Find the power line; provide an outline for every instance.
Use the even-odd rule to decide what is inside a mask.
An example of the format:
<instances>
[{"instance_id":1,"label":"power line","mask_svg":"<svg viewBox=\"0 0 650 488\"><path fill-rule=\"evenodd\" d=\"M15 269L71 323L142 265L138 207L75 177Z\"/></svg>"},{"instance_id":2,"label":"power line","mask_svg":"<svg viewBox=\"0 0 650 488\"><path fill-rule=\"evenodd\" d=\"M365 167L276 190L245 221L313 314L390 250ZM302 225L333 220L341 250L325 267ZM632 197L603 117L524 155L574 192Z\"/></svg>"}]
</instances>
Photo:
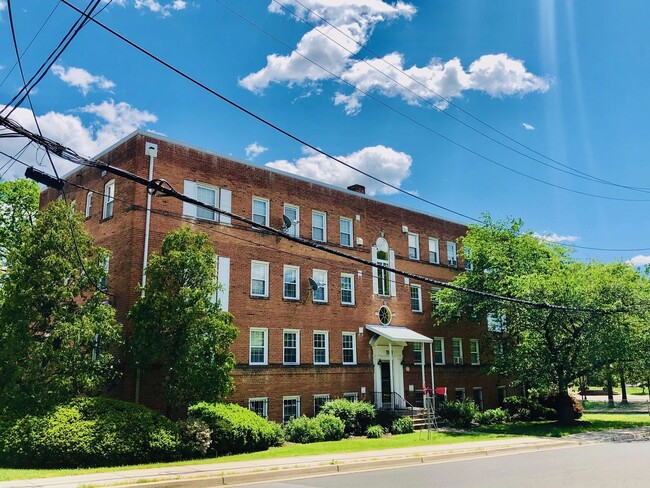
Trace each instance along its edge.
<instances>
[{"instance_id":1,"label":"power line","mask_svg":"<svg viewBox=\"0 0 650 488\"><path fill-rule=\"evenodd\" d=\"M555 170L577 177L603 184L645 193L650 192L650 188L636 187L620 184L591 175L556 160L522 143L479 118L455 103L449 98L438 93L403 70L358 41L316 12L297 0L293 0L303 8L353 42L363 50L382 60L385 64L416 83L421 87L461 112L510 141L543 158L569 170L567 171L556 167L520 151L496 139L437 106L414 91L364 59L357 58L358 61L362 62L412 94L441 113L497 144L531 160ZM354 56L356 54L311 23L296 14L278 0L271 0L291 15ZM217 1L223 5L222 1Z\"/></svg>"}]
</instances>

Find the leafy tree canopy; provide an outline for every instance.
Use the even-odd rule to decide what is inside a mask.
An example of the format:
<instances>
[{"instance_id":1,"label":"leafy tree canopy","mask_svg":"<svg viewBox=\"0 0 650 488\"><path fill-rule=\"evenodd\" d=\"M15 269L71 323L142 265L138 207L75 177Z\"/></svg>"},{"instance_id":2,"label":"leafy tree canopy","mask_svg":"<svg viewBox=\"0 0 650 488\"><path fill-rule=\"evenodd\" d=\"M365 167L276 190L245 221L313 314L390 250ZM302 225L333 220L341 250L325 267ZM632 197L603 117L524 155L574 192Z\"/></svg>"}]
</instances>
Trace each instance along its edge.
<instances>
[{"instance_id":1,"label":"leafy tree canopy","mask_svg":"<svg viewBox=\"0 0 650 488\"><path fill-rule=\"evenodd\" d=\"M115 359L112 353L121 340L121 325L114 319L114 308L105 302L105 296L93 286L106 276L101 263L109 255L106 250L94 245L92 239L84 230L81 217L73 214L71 207L60 200L49 205L44 211L36 213L33 225L24 227L19 246L10 249L6 259L7 267L0 293L0 414L22 413L43 408L66 401L80 394L97 394L115 374ZM71 235L73 231L76 239L76 246Z\"/></svg>"},{"instance_id":2,"label":"leafy tree canopy","mask_svg":"<svg viewBox=\"0 0 650 488\"><path fill-rule=\"evenodd\" d=\"M495 343L497 352L491 369L528 385L555 389L562 395L566 394L569 384L581 376L617 361L631 361L635 359L636 344L647 331L650 308L650 281L625 263L578 262L561 247L540 240L531 233L521 233L521 221L493 222L487 215L485 225L469 227L467 235L460 240L464 249L471 248L472 270L458 275L453 281L454 285L539 303L561 305L561 309L516 304L445 289L436 294L440 304L434 312L439 324L449 324L461 310L473 320L485 321L488 316L489 340Z\"/></svg>"},{"instance_id":3,"label":"leafy tree canopy","mask_svg":"<svg viewBox=\"0 0 650 488\"><path fill-rule=\"evenodd\" d=\"M162 367L162 392L171 412L185 408L192 403L203 401L213 402L233 392L233 382L231 374L235 364L234 356L229 349L237 334L232 315L219 309L219 305L214 298L217 288L215 277L215 253L209 237L204 233L195 233L188 226L170 233L164 239L159 253L151 256L146 272L147 278L144 294L135 304L129 315L135 326L133 339L134 357L138 368L146 369L154 365Z\"/></svg>"},{"instance_id":4,"label":"leafy tree canopy","mask_svg":"<svg viewBox=\"0 0 650 488\"><path fill-rule=\"evenodd\" d=\"M12 181L0 181L0 266L4 266L9 249L19 247L26 229L30 226L38 208L39 198L39 185L31 180L19 179Z\"/></svg>"}]
</instances>

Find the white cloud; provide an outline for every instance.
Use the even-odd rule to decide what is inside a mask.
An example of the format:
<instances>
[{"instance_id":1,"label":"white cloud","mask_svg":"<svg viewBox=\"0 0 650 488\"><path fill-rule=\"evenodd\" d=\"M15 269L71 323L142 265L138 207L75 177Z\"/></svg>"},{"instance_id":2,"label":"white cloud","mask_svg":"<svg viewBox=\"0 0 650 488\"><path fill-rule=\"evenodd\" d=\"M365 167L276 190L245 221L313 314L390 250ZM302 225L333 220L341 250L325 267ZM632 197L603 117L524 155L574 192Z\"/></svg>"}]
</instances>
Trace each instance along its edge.
<instances>
[{"instance_id":1,"label":"white cloud","mask_svg":"<svg viewBox=\"0 0 650 488\"><path fill-rule=\"evenodd\" d=\"M365 186L367 194L372 196L378 194L393 194L397 191L359 173L315 151L303 148L304 156L292 162L285 160L278 160L266 163L266 166L293 174L345 188L353 184L360 184ZM362 171L372 174L378 178L394 185L400 187L403 180L409 176L412 159L410 155L382 145L363 148L347 155L336 156L337 158Z\"/></svg>"},{"instance_id":2,"label":"white cloud","mask_svg":"<svg viewBox=\"0 0 650 488\"><path fill-rule=\"evenodd\" d=\"M6 0L0 0L0 11L2 11L6 10L7 6L7 4Z\"/></svg>"},{"instance_id":3,"label":"white cloud","mask_svg":"<svg viewBox=\"0 0 650 488\"><path fill-rule=\"evenodd\" d=\"M533 131L537 129L532 125L525 122L522 123L523 128L529 131Z\"/></svg>"},{"instance_id":4,"label":"white cloud","mask_svg":"<svg viewBox=\"0 0 650 488\"><path fill-rule=\"evenodd\" d=\"M172 11L184 10L187 6L186 0L177 0L167 3L162 3L156 0L135 0L135 9L147 9L154 13L158 13L164 17L169 17Z\"/></svg>"},{"instance_id":5,"label":"white cloud","mask_svg":"<svg viewBox=\"0 0 650 488\"><path fill-rule=\"evenodd\" d=\"M417 12L414 6L401 2L393 6L379 0L336 1L312 0L305 3L318 15L307 12L301 5L291 0L283 3L293 8L296 14L318 25L300 39L294 52L288 55L271 54L267 56L266 66L240 80L240 86L259 94L272 83L284 83L291 87L296 84L312 83L335 79L333 75L310 62L305 57L314 61L355 88L351 94L337 92L333 99L335 105L343 105L347 114L353 115L359 112L364 93L378 92L389 97L400 97L408 103L416 105L424 101L433 103L442 110L449 104L443 99L460 98L465 91L472 90L486 93L494 97L518 95L534 92L546 92L550 82L527 71L523 61L512 58L505 53L484 55L475 60L466 71L458 57L445 61L433 57L426 66L406 66L402 53L394 52L381 57L359 60L353 58L368 41L377 23L403 18L409 19ZM268 9L276 14L284 12L275 2Z\"/></svg>"},{"instance_id":6,"label":"white cloud","mask_svg":"<svg viewBox=\"0 0 650 488\"><path fill-rule=\"evenodd\" d=\"M626 261L626 264L628 264L635 267L644 266L650 264L650 256L640 255L638 255Z\"/></svg>"},{"instance_id":7,"label":"white cloud","mask_svg":"<svg viewBox=\"0 0 650 488\"><path fill-rule=\"evenodd\" d=\"M70 86L76 87L80 89L84 96L94 88L109 91L116 86L115 83L100 75L93 75L84 69L76 67L72 67L66 68L58 64L54 64L50 70L59 78Z\"/></svg>"},{"instance_id":8,"label":"white cloud","mask_svg":"<svg viewBox=\"0 0 650 488\"><path fill-rule=\"evenodd\" d=\"M87 124L77 115L67 113L51 112L38 116L38 121L44 136L59 142L73 149L81 155L94 156L100 152L135 130L157 121L157 117L149 112L140 110L124 102L115 103L112 99L98 104L94 104L79 108L77 111L92 116L92 120ZM31 110L23 108L17 108L10 117L30 131L37 131ZM25 145L27 141L21 138L1 138L0 143L1 150L12 155ZM44 161L42 149L37 152L35 148L30 148L21 159L25 162ZM60 175L74 168L73 164L55 156L55 162ZM24 174L24 167L16 163L4 178L11 179ZM5 156L0 155L0 168L8 160ZM0 111L5 107L0 104ZM49 166L42 169L49 171Z\"/></svg>"},{"instance_id":9,"label":"white cloud","mask_svg":"<svg viewBox=\"0 0 650 488\"><path fill-rule=\"evenodd\" d=\"M560 235L556 233L546 232L542 234L538 233L533 233L533 236L543 241L553 243L561 243L566 242L570 243L578 241L580 237L572 235Z\"/></svg>"},{"instance_id":10,"label":"white cloud","mask_svg":"<svg viewBox=\"0 0 650 488\"><path fill-rule=\"evenodd\" d=\"M246 157L252 159L256 158L258 156L268 150L268 148L260 145L256 142L253 143L248 145L245 149Z\"/></svg>"}]
</instances>

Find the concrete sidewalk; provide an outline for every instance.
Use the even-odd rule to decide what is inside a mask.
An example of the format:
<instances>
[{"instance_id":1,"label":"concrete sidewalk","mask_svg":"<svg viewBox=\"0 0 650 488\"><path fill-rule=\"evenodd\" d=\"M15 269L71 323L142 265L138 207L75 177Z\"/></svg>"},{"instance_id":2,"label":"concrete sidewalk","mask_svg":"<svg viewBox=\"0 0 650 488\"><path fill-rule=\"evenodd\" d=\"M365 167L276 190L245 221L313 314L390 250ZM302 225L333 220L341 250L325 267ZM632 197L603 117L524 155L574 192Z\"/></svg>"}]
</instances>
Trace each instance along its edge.
<instances>
[{"instance_id":1,"label":"concrete sidewalk","mask_svg":"<svg viewBox=\"0 0 650 488\"><path fill-rule=\"evenodd\" d=\"M93 474L4 482L0 482L0 488L24 488L28 487L63 488L133 484L166 488L187 486L197 488L276 480L298 477L375 469L440 462L461 459L579 446L581 442L552 438L519 437L498 440L422 446L405 448L331 454L240 462L229 462L214 464L202 464L119 471Z\"/></svg>"}]
</instances>

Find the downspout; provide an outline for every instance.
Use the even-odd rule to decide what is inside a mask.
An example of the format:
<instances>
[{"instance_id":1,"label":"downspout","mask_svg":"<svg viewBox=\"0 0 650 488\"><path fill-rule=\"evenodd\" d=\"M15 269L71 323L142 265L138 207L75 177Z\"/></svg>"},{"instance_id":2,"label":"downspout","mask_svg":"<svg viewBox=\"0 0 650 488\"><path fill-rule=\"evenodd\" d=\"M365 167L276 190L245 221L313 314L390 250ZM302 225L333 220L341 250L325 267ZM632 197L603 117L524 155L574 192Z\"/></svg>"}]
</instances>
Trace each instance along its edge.
<instances>
[{"instance_id":1,"label":"downspout","mask_svg":"<svg viewBox=\"0 0 650 488\"><path fill-rule=\"evenodd\" d=\"M147 188L147 195L145 219L145 230L144 241L142 274L141 289L141 296L144 296L145 292L146 278L146 269L148 262L149 236L150 232L151 206L151 202L152 196L149 190ZM158 146L155 143L147 142L145 144L145 155L149 156L149 166L148 179L150 183L153 178L154 159L157 155ZM139 403L140 391L141 369L137 366L136 373L135 396L135 404Z\"/></svg>"},{"instance_id":2,"label":"downspout","mask_svg":"<svg viewBox=\"0 0 650 488\"><path fill-rule=\"evenodd\" d=\"M434 367L433 345L434 344L430 343L429 344L430 359L431 367L431 382L432 396L432 400L434 412L436 407L435 402L435 388Z\"/></svg>"}]
</instances>

